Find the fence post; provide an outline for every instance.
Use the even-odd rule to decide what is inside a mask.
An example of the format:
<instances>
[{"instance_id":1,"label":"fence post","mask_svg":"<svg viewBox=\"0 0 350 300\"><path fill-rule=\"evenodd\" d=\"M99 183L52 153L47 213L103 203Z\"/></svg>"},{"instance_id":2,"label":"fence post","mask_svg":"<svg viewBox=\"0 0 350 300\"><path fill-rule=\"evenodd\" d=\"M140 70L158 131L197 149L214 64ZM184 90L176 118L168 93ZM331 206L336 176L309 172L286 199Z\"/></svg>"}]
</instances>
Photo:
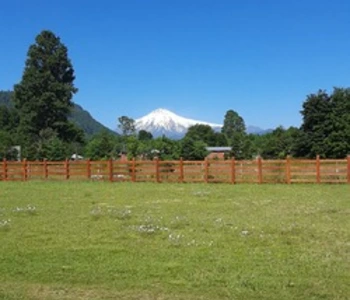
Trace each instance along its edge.
<instances>
[{"instance_id":1,"label":"fence post","mask_svg":"<svg viewBox=\"0 0 350 300\"><path fill-rule=\"evenodd\" d=\"M235 174L236 176L235 172L236 174L235 169L235 159L236 158L232 157L231 162L231 183L234 184L235 184L236 181Z\"/></svg>"},{"instance_id":2,"label":"fence post","mask_svg":"<svg viewBox=\"0 0 350 300\"><path fill-rule=\"evenodd\" d=\"M44 173L44 179L48 179L48 168L47 159L44 159L43 163Z\"/></svg>"},{"instance_id":3,"label":"fence post","mask_svg":"<svg viewBox=\"0 0 350 300\"><path fill-rule=\"evenodd\" d=\"M160 178L159 165L159 159L158 156L155 160L156 176L156 182L158 183L160 182Z\"/></svg>"},{"instance_id":4,"label":"fence post","mask_svg":"<svg viewBox=\"0 0 350 300\"><path fill-rule=\"evenodd\" d=\"M132 182L136 182L136 162L135 157L133 157L132 162Z\"/></svg>"},{"instance_id":5,"label":"fence post","mask_svg":"<svg viewBox=\"0 0 350 300\"><path fill-rule=\"evenodd\" d=\"M8 176L7 169L7 161L5 157L3 160L3 180L7 180Z\"/></svg>"},{"instance_id":6,"label":"fence post","mask_svg":"<svg viewBox=\"0 0 350 300\"><path fill-rule=\"evenodd\" d=\"M205 166L205 175L204 177L205 183L208 183L209 171L209 163L208 158L205 158L204 164Z\"/></svg>"},{"instance_id":7,"label":"fence post","mask_svg":"<svg viewBox=\"0 0 350 300\"><path fill-rule=\"evenodd\" d=\"M111 157L108 161L108 167L109 181L112 182L113 182L113 161Z\"/></svg>"},{"instance_id":8,"label":"fence post","mask_svg":"<svg viewBox=\"0 0 350 300\"><path fill-rule=\"evenodd\" d=\"M348 155L347 158L347 183L350 184L350 155Z\"/></svg>"},{"instance_id":9,"label":"fence post","mask_svg":"<svg viewBox=\"0 0 350 300\"><path fill-rule=\"evenodd\" d=\"M70 176L69 175L69 161L67 158L65 161L65 165L64 163L65 167L65 179L68 180Z\"/></svg>"},{"instance_id":10,"label":"fence post","mask_svg":"<svg viewBox=\"0 0 350 300\"><path fill-rule=\"evenodd\" d=\"M319 183L320 183L321 179L320 172L320 157L318 154L316 157L316 182Z\"/></svg>"},{"instance_id":11,"label":"fence post","mask_svg":"<svg viewBox=\"0 0 350 300\"><path fill-rule=\"evenodd\" d=\"M27 169L27 160L25 159L23 159L23 180L26 181L28 176Z\"/></svg>"},{"instance_id":12,"label":"fence post","mask_svg":"<svg viewBox=\"0 0 350 300\"><path fill-rule=\"evenodd\" d=\"M258 171L258 183L261 184L262 184L263 180L262 173L262 160L260 154L257 159Z\"/></svg>"},{"instance_id":13,"label":"fence post","mask_svg":"<svg viewBox=\"0 0 350 300\"><path fill-rule=\"evenodd\" d=\"M183 159L181 156L179 164L180 172L180 178L179 178L181 183L183 183L184 179L184 168L183 163Z\"/></svg>"},{"instance_id":14,"label":"fence post","mask_svg":"<svg viewBox=\"0 0 350 300\"><path fill-rule=\"evenodd\" d=\"M290 155L288 155L286 159L286 180L287 184L291 184L291 162Z\"/></svg>"},{"instance_id":15,"label":"fence post","mask_svg":"<svg viewBox=\"0 0 350 300\"><path fill-rule=\"evenodd\" d=\"M86 165L87 171L87 178L90 179L91 179L91 162L90 158L86 160L87 164L87 167Z\"/></svg>"}]
</instances>

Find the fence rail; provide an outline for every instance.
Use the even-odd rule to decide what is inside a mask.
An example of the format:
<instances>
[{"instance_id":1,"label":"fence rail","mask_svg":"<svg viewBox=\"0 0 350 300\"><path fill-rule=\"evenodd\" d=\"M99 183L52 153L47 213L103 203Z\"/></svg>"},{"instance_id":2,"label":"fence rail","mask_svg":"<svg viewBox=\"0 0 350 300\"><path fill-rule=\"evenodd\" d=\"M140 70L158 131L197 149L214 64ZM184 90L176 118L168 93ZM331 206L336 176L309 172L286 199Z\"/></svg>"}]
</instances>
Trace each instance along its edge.
<instances>
[{"instance_id":1,"label":"fence rail","mask_svg":"<svg viewBox=\"0 0 350 300\"><path fill-rule=\"evenodd\" d=\"M0 161L0 181L55 180L102 180L114 182L128 181L133 182L185 182L228 183L288 183L350 183L350 155L345 159L322 159L318 157L313 160L296 160L288 157L284 160L264 160L260 158L253 160L220 160L186 161L181 159L177 161L162 161L158 160L146 161L133 160L129 161L115 161L111 160L105 161L62 161L58 162L44 161Z\"/></svg>"}]
</instances>

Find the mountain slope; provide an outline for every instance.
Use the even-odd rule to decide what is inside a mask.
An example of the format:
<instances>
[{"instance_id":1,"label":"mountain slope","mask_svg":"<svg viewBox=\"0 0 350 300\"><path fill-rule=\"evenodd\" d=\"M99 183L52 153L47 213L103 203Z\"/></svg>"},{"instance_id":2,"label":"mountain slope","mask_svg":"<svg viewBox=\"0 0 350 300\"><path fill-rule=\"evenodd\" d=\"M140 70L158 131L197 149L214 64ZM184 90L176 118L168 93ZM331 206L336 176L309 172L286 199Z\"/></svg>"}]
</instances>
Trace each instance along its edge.
<instances>
[{"instance_id":1,"label":"mountain slope","mask_svg":"<svg viewBox=\"0 0 350 300\"><path fill-rule=\"evenodd\" d=\"M106 127L102 124L94 119L89 112L83 109L80 105L74 104L71 114L72 115L68 118L73 122L85 132L88 137L93 135L101 131L101 130L105 130L115 134L117 133ZM11 98L13 91L0 91L0 105L4 105L8 107L13 107L13 104Z\"/></svg>"},{"instance_id":2,"label":"mountain slope","mask_svg":"<svg viewBox=\"0 0 350 300\"><path fill-rule=\"evenodd\" d=\"M83 109L80 105L74 104L74 106L72 110L71 115L69 119L73 122L85 132L88 137L93 135L103 130L107 131L113 134L118 134L114 131L113 131L102 124L93 118L89 112Z\"/></svg>"}]
</instances>

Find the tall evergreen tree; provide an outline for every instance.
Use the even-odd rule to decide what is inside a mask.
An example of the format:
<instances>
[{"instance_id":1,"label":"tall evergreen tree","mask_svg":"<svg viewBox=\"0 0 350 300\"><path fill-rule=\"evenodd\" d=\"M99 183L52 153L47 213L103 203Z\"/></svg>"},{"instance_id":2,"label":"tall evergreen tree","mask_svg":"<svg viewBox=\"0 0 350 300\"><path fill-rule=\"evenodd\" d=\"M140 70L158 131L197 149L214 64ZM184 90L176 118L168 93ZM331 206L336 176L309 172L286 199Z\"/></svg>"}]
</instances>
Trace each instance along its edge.
<instances>
[{"instance_id":1,"label":"tall evergreen tree","mask_svg":"<svg viewBox=\"0 0 350 300\"><path fill-rule=\"evenodd\" d=\"M250 142L247 136L245 123L242 117L236 112L232 110L228 110L225 115L224 119L224 123L222 129L222 133L227 137L228 145L232 147L232 151L231 155L238 159L248 158L250 155Z\"/></svg>"},{"instance_id":2,"label":"tall evergreen tree","mask_svg":"<svg viewBox=\"0 0 350 300\"><path fill-rule=\"evenodd\" d=\"M19 121L17 112L14 108L8 107L4 105L0 105L0 130L6 131L12 133L10 134L14 134L15 128L17 128L18 124Z\"/></svg>"},{"instance_id":3,"label":"tall evergreen tree","mask_svg":"<svg viewBox=\"0 0 350 300\"><path fill-rule=\"evenodd\" d=\"M242 117L236 112L232 110L228 110L225 115L224 119L224 123L222 129L222 133L224 133L228 139L231 139L235 133L245 133L246 127L245 128L245 123Z\"/></svg>"},{"instance_id":4,"label":"tall evergreen tree","mask_svg":"<svg viewBox=\"0 0 350 300\"><path fill-rule=\"evenodd\" d=\"M12 103L11 99L13 92L11 91L6 91L0 90L0 105L4 105L8 107L12 107Z\"/></svg>"},{"instance_id":5,"label":"tall evergreen tree","mask_svg":"<svg viewBox=\"0 0 350 300\"><path fill-rule=\"evenodd\" d=\"M66 141L71 141L71 139L82 138L82 134L77 134L77 129L67 120L71 109L73 107L72 98L77 91L74 85L74 69L68 56L68 52L67 48L53 32L45 30L40 33L36 38L34 44L30 46L28 52L24 70L21 82L14 87L14 102L20 117L19 131L22 136L30 144L37 138L41 130L51 129L57 133L59 139Z\"/></svg>"}]
</instances>

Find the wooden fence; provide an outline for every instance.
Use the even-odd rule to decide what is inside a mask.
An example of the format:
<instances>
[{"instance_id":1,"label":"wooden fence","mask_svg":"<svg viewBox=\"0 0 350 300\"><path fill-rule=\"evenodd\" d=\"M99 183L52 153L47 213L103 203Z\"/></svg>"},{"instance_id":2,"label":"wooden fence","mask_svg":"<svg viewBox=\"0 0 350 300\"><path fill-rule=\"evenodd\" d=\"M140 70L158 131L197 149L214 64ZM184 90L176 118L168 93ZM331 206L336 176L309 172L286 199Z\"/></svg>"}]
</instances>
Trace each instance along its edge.
<instances>
[{"instance_id":1,"label":"wooden fence","mask_svg":"<svg viewBox=\"0 0 350 300\"><path fill-rule=\"evenodd\" d=\"M297 160L289 158L282 160L264 160L260 158L253 160L216 160L194 161L162 161L158 160L148 161L139 161L134 159L130 161L115 161L111 160L105 161L62 161L58 162L42 161L28 161L24 160L20 162L0 160L0 181L55 180L104 180L114 182L126 181L137 182L179 182L232 183L288 183L350 183L350 155L346 159L334 159L330 160L317 158L313 160Z\"/></svg>"}]
</instances>

